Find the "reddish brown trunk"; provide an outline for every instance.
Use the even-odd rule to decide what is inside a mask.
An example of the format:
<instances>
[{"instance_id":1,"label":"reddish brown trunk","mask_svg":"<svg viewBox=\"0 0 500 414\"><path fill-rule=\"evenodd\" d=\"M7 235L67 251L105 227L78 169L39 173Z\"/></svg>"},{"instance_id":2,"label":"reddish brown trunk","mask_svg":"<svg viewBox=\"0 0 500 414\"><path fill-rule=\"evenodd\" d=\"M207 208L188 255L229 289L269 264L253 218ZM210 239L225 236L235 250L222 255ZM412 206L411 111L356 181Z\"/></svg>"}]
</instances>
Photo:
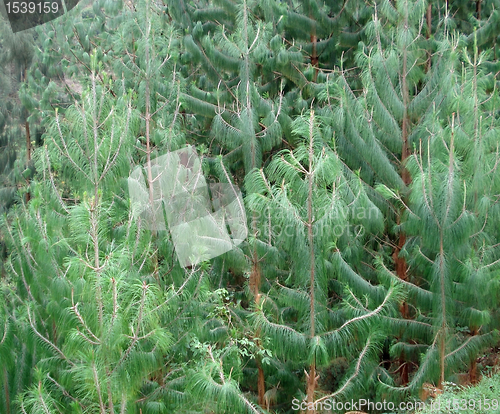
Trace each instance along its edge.
<instances>
[{"instance_id":1,"label":"reddish brown trunk","mask_svg":"<svg viewBox=\"0 0 500 414\"><path fill-rule=\"evenodd\" d=\"M439 348L440 362L440 374L438 386L439 389L442 390L444 389L445 373L445 343L446 345L445 336L445 325L443 324L441 329L440 336Z\"/></svg>"},{"instance_id":2,"label":"reddish brown trunk","mask_svg":"<svg viewBox=\"0 0 500 414\"><path fill-rule=\"evenodd\" d=\"M310 36L310 40L312 44L311 63L311 64L315 69L313 80L313 82L316 82L318 73L318 66L319 58L317 52L317 37L315 24L314 23ZM309 16L312 20L313 19L313 15L310 11Z\"/></svg>"},{"instance_id":3,"label":"reddish brown trunk","mask_svg":"<svg viewBox=\"0 0 500 414\"><path fill-rule=\"evenodd\" d=\"M314 396L318 378L319 380L319 375L316 375L316 370L315 363L312 363L309 370L309 373L306 373L307 381L307 404L308 408L307 408L306 412L310 414L314 414L316 413L314 401Z\"/></svg>"},{"instance_id":4,"label":"reddish brown trunk","mask_svg":"<svg viewBox=\"0 0 500 414\"><path fill-rule=\"evenodd\" d=\"M470 384L477 384L478 380L477 365L477 361L478 360L474 359L471 364L469 368L468 375L468 379ZM471 335L475 337L478 333L478 329L474 327L471 330Z\"/></svg>"},{"instance_id":5,"label":"reddish brown trunk","mask_svg":"<svg viewBox=\"0 0 500 414\"><path fill-rule=\"evenodd\" d=\"M469 378L470 385L471 384L477 384L478 380L477 369L477 364L476 360L474 360L469 368L469 374L468 372Z\"/></svg>"},{"instance_id":6,"label":"reddish brown trunk","mask_svg":"<svg viewBox=\"0 0 500 414\"><path fill-rule=\"evenodd\" d=\"M405 165L406 161L410 154L408 142L410 123L408 114L409 100L409 89L407 83L407 49L403 50L403 63L401 81L401 89L404 109L403 114L401 127L402 135L402 147L400 165L401 176L405 189L411 182L410 174ZM399 256L405 244L406 240L406 236L404 232L400 231L395 249L394 248L393 257L396 274L401 280L408 281L408 267L405 259ZM409 365L403 352L398 359L400 380L401 384L405 385L409 383ZM400 304L400 311L403 318L409 319L409 310L407 301ZM396 221L399 226L401 223L401 218L404 211L402 208L398 213Z\"/></svg>"},{"instance_id":7,"label":"reddish brown trunk","mask_svg":"<svg viewBox=\"0 0 500 414\"><path fill-rule=\"evenodd\" d=\"M316 82L318 73L318 69L319 57L317 54L317 37L315 33L316 32L313 32L310 37L312 44L311 64L315 69L313 80L315 82Z\"/></svg>"},{"instance_id":8,"label":"reddish brown trunk","mask_svg":"<svg viewBox=\"0 0 500 414\"><path fill-rule=\"evenodd\" d=\"M254 296L255 303L258 305L260 301L260 296L259 292L261 280L261 273L257 253L254 251L252 254L252 266L249 281L249 285L250 289Z\"/></svg>"},{"instance_id":9,"label":"reddish brown trunk","mask_svg":"<svg viewBox=\"0 0 500 414\"><path fill-rule=\"evenodd\" d=\"M395 265L395 269L397 276L401 279L406 281L408 280L407 265L405 258L398 257L406 241L406 235L402 231L399 235L397 247L395 249L393 254L393 258ZM400 311L403 317L406 319L409 317L408 308L408 302L404 302L400 304ZM397 223L400 224L400 219L398 216Z\"/></svg>"},{"instance_id":10,"label":"reddish brown trunk","mask_svg":"<svg viewBox=\"0 0 500 414\"><path fill-rule=\"evenodd\" d=\"M401 384L402 386L406 386L409 382L409 365L406 361L405 356L403 353L400 359L399 358L400 370L400 378Z\"/></svg>"},{"instance_id":11,"label":"reddish brown trunk","mask_svg":"<svg viewBox=\"0 0 500 414\"><path fill-rule=\"evenodd\" d=\"M258 403L260 407L265 408L265 378L263 369L261 363L260 358L255 361L257 362L258 372Z\"/></svg>"}]
</instances>

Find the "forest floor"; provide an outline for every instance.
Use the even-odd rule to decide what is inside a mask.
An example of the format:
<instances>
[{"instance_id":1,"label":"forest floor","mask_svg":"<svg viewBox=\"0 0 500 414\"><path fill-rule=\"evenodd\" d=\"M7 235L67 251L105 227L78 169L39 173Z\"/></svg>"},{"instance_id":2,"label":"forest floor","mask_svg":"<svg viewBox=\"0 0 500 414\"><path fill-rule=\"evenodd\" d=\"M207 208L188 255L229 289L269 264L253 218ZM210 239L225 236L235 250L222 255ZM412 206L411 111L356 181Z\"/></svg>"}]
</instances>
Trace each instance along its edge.
<instances>
[{"instance_id":1,"label":"forest floor","mask_svg":"<svg viewBox=\"0 0 500 414\"><path fill-rule=\"evenodd\" d=\"M478 367L484 375L476 385L459 385L451 382L446 383L444 392L433 399L428 401L427 407L423 410L418 411L419 414L500 414L500 347L489 348L485 355L477 359Z\"/></svg>"}]
</instances>

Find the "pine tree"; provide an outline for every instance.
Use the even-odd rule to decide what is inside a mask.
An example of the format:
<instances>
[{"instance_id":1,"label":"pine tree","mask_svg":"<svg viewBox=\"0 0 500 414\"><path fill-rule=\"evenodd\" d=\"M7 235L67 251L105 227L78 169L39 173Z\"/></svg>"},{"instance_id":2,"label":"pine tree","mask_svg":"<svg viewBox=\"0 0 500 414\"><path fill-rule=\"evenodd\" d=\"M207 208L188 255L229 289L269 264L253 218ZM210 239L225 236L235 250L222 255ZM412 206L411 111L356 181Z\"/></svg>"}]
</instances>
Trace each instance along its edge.
<instances>
[{"instance_id":1,"label":"pine tree","mask_svg":"<svg viewBox=\"0 0 500 414\"><path fill-rule=\"evenodd\" d=\"M395 5L386 0L375 7L372 21L366 28L369 44L360 44L356 57L362 86L355 80L351 83L351 74L341 66L339 78L327 82L320 96L326 103L324 115L331 119L332 128L335 132L339 154L351 170L358 170L371 198L382 210L388 222L386 239L381 247L384 255L393 262L394 269L401 280L407 281L409 277L406 260L401 253L407 236L400 229L402 213L401 206L385 203L373 190L377 182L406 197L411 178L405 165L414 141L420 133L420 128L434 102L439 102L442 98L446 83L443 77L446 65L445 59L437 59L436 64L426 74L423 69L427 57L425 50L434 50L435 46L431 43L427 44L422 31L426 7L425 1L412 2L398 1ZM366 246L376 254L380 254L380 241L368 235ZM403 384L408 381L408 366L401 354L401 377ZM368 266L357 263L365 277L373 279L373 270ZM409 318L408 304L401 303L401 314L405 320Z\"/></svg>"},{"instance_id":2,"label":"pine tree","mask_svg":"<svg viewBox=\"0 0 500 414\"><path fill-rule=\"evenodd\" d=\"M0 64L2 68L2 74L0 80L0 91L2 103L0 107L0 136L1 144L6 150L2 152L0 163L1 167L2 187L1 185L2 197L0 211L5 211L6 207L12 203L18 185L24 182L28 184L32 172L31 153L32 139L27 114L20 102L18 92L26 78L33 56L33 37L31 33L20 33L15 35L11 33L7 23L1 18L0 23ZM30 194L26 191L26 197Z\"/></svg>"},{"instance_id":3,"label":"pine tree","mask_svg":"<svg viewBox=\"0 0 500 414\"><path fill-rule=\"evenodd\" d=\"M427 127L430 134L426 145L422 144L420 151L413 156L410 164L415 177L407 218L405 225L415 237L407 247L413 258L411 263L423 277L418 287L413 285L410 289L418 300L419 311L433 322L436 327L420 368L412 382L416 382L426 375L430 376L440 387L449 376L461 369L469 370L469 380L474 383L477 379L475 360L482 350L497 341L496 324L492 324L491 313L494 306L490 298L497 295L494 285L495 249L490 249L486 241L496 237L497 229L490 233L489 224L491 216L496 216L498 208L492 197L498 184L495 172L498 156L496 152L497 140L491 136L497 122L494 116L498 103L494 95L488 96L487 68L482 69L486 54L479 56L477 52L471 57L466 50L460 51L468 65L455 79L455 93L458 98L449 109L453 113L440 122L436 120ZM439 372L433 371L432 366L439 367ZM401 342L398 347L406 347Z\"/></svg>"},{"instance_id":4,"label":"pine tree","mask_svg":"<svg viewBox=\"0 0 500 414\"><path fill-rule=\"evenodd\" d=\"M280 144L281 125L278 119L282 108L280 97L266 98L257 72L255 62L264 60L267 51L266 47L271 26L255 18L252 11L257 2L242 1L233 3L223 2L220 9L211 12L201 7L193 12L199 18L207 18L212 21L203 26L200 21L196 24L183 20L177 20L178 24L192 27L192 31L184 37L183 42L186 51L181 58L181 62L187 64L182 68L189 82L193 76L188 75L187 68L191 67L193 71L199 70L194 66L198 64L206 74L197 81L193 81L188 94L183 95L184 102L188 109L209 119L211 126L210 130L214 143L210 145L209 152L216 155L223 154L223 159L218 163L212 163L210 172L224 182L229 181L229 172L238 171L237 183L253 169L262 166L264 154ZM257 213L249 210L249 226L252 237L247 256L250 264L249 275L249 286L253 303L259 304L262 269L261 253L256 245ZM264 407L265 385L264 371L260 355L254 353L257 372L258 401L260 406ZM201 124L195 119L187 125L192 125L192 129L202 137L196 141L203 143L207 133L202 131L206 123ZM212 17L216 13L220 15L222 24ZM175 9L171 12L180 19L179 10ZM259 342L259 329L254 334L254 339Z\"/></svg>"},{"instance_id":5,"label":"pine tree","mask_svg":"<svg viewBox=\"0 0 500 414\"><path fill-rule=\"evenodd\" d=\"M455 29L466 36L467 38L469 52L473 52L474 45L485 50L491 50L493 60L497 60L498 54L498 44L497 35L495 29L498 25L500 17L498 11L500 4L497 0L477 0L473 2L467 2L460 0L446 2L445 4L434 6L436 9L433 14L445 20L449 20L449 25L448 30Z\"/></svg>"},{"instance_id":6,"label":"pine tree","mask_svg":"<svg viewBox=\"0 0 500 414\"><path fill-rule=\"evenodd\" d=\"M498 121L496 34L498 0L428 2L416 0L366 2L221 0L127 2L100 0L36 29L25 45L36 44L33 64L10 51L25 46L5 34L0 37L0 98L0 138L11 150L2 152L3 184L16 201L7 201L1 222L2 242L6 243L0 315L0 412L242 412L285 411L298 402L314 413L328 399L362 395L375 400L404 398L427 381L440 385L467 370L471 383L477 379L476 355L497 340L498 286ZM146 166L147 198L155 200L154 159L186 144L196 146L207 182L220 181L244 192L249 231L249 241L214 259L183 269L177 261L172 240L166 230L152 227L134 216L126 179L132 168Z\"/></svg>"},{"instance_id":7,"label":"pine tree","mask_svg":"<svg viewBox=\"0 0 500 414\"><path fill-rule=\"evenodd\" d=\"M451 287L456 282L452 265L445 266L452 257L457 257L458 242L464 234L473 235L475 226L466 220L467 213L454 215L455 234L445 232L452 208L460 210L455 170L456 158L449 142L446 147L446 157L439 162L446 167L447 174L433 161L437 150L427 138L431 134L440 143L446 128L439 125L451 125L454 111L454 93L467 85L457 75L455 68L459 52L465 43L452 38L446 27L429 43L422 33L427 7L426 2L382 2L374 15L373 23L366 28L374 46L362 46L358 53L358 62L362 71L363 89L360 94L352 90L343 70L340 79L325 88L321 96L327 103L326 110L337 133L339 152L351 169L361 168L360 174L373 201L379 205L390 223L387 234L393 239L386 239L393 250L391 259L385 247L375 255L379 256L377 268L387 275L396 275L411 291L411 301L402 303L399 337L392 349L392 355L399 358L400 384L409 384L405 390L418 388L426 378L441 384L445 378L445 365L452 372L460 368L460 358L472 360L474 355L495 337L490 334L465 342L452 344L454 324L463 317L463 305L454 310L458 302L467 302L466 296L460 297ZM424 254L427 262L412 259L423 252L424 239L431 243L441 240L445 243L431 254ZM412 203L425 203L426 214L435 218L433 224L413 208ZM453 186L453 199L441 199L450 187L436 188L436 184ZM467 310L466 314L486 317L488 313L485 308L482 312ZM410 362L421 367L410 377ZM425 50L433 51L431 63L427 64ZM390 202L385 204L374 191L373 187ZM431 193L440 200L434 204L428 201ZM430 369L433 365L441 367L439 376ZM370 236L372 249L381 245ZM367 278L373 273L369 268L363 271ZM424 360L420 361L419 355L427 350ZM433 262L433 270L423 271ZM422 310L432 308L431 315ZM425 175L433 184L422 180ZM444 205L446 214L439 216ZM467 262L466 255L458 262ZM468 289L460 289L463 295ZM438 153L444 154L441 146Z\"/></svg>"},{"instance_id":8,"label":"pine tree","mask_svg":"<svg viewBox=\"0 0 500 414\"><path fill-rule=\"evenodd\" d=\"M34 197L25 211L18 210L9 220L11 255L11 274L16 275L18 296L27 322L35 337L39 373L35 377L36 383L19 396L18 403L21 409L35 411L43 406L52 407L55 413L61 405L65 412L96 411L100 413L132 410L147 377L156 370L172 343L172 336L163 326L168 298L153 284L142 278L144 262L149 259L148 236L133 221L125 195L124 179L116 179L126 175L132 140L138 126L130 104L130 95L115 99L104 88L100 88L94 71L92 89L84 93L82 103L68 108L64 117L56 113L48 132L49 140L36 153L38 170L42 171L41 181L36 183ZM61 193L59 182L67 184L71 192L67 198ZM91 65L97 66L94 54Z\"/></svg>"},{"instance_id":9,"label":"pine tree","mask_svg":"<svg viewBox=\"0 0 500 414\"><path fill-rule=\"evenodd\" d=\"M323 137L313 112L293 122L293 130L301 142L293 151L285 150L278 154L264 171L258 170L248 177L247 185L254 191L249 203L265 217L269 216L269 223L262 219L261 228L263 241L269 238L279 253L283 274L274 281L269 281L269 290L262 298L255 319L268 341L272 353L298 369L306 363L305 400L308 412L315 412L317 406L327 398L350 397L360 384L366 384L372 372L384 326L381 322L381 316L392 312L392 303L401 299L401 291L392 285L387 292L366 282L345 263L340 252L355 242L359 235L352 228L355 222L354 215L372 208L371 226L381 226L382 215L369 200L356 179L351 180L344 176L342 164ZM338 357L346 357L353 363L337 389L329 393L318 389L319 372ZM333 292L332 277L345 283L336 287L343 292L344 307L332 301ZM364 290L366 303L356 296L351 286Z\"/></svg>"},{"instance_id":10,"label":"pine tree","mask_svg":"<svg viewBox=\"0 0 500 414\"><path fill-rule=\"evenodd\" d=\"M127 174L131 155L142 165L144 155L137 156L133 144L140 150L144 127L150 126L150 152L175 149L179 103L175 99L180 85L169 86L175 55L175 35L158 22L157 8L142 3L138 9L118 14L115 24L121 24L133 15L137 20L113 36L100 40L86 58L85 43L81 38L62 49L63 53L73 54L77 70L89 74L89 81L81 81L83 88L82 103L78 95L73 95L74 105L44 114L50 140L38 155L38 166L44 177L36 186L41 197L68 222L67 231L74 234L59 236L69 247L50 260L54 266L46 274L65 274L60 283L65 287L56 292L64 297L62 307L53 313L74 314L73 323L58 326L50 335L38 326L52 319L45 313L30 325L38 338L56 352L59 366L44 366L43 376L48 369L54 381L41 379L38 387L31 387L19 401L26 409L34 410L55 396L63 400L67 408L71 399L77 406L109 411L139 406L145 413L163 406L181 410L193 403L186 389L185 368L190 357L186 350L194 334L203 337L204 326L194 330L189 322L199 319L199 302L203 303L206 290L203 268L195 267L188 275L172 261L173 248L170 240L161 238L160 255L148 239L148 233L128 215L128 200L123 194L123 179ZM143 367L129 383L122 383L116 378L115 363L129 371L129 360L116 361L117 352L128 352L136 357L132 364L141 363L141 353L134 354L140 341L150 346L149 333L136 338L121 323L111 337L106 331L108 325L113 325L115 309L126 308L145 285L152 292L150 301L159 301L162 296L151 283L156 283L159 271L174 283L163 303L171 305L171 313L165 313L163 304L152 306L162 324L176 329L181 339L172 345L172 355L167 355L165 346L152 348L146 355L156 358ZM69 385L63 377L68 364L79 378L92 378L91 388L85 388L85 381ZM87 284L74 291L74 301L67 284L76 277L86 274L84 269L89 272ZM117 55L127 54L130 59L116 58L97 64L110 43ZM36 285L43 294L34 302L45 303L46 286L51 286L53 279L49 277ZM105 270L113 254L120 259L114 264L112 280L108 280ZM26 90L25 98L29 102L37 92L37 82L44 79L35 73L35 88ZM90 356L97 352L101 357L82 360L76 349L85 349ZM151 36L145 36L140 32L144 23L148 28L148 18L152 26ZM141 47L138 51L133 48L150 43L150 62ZM114 289L120 290L120 285L125 296L122 302L111 294ZM35 233L28 216L22 220L23 231L27 227ZM76 304L93 297L93 304L83 309ZM11 246L19 246L20 240L14 232L11 236ZM150 340L161 339L165 330L157 330ZM144 393L138 404L132 404L139 389ZM133 263L126 266L122 259L131 253ZM126 341L116 339L121 335L133 340L127 349ZM39 220L38 232L44 236L44 222ZM140 315L131 313L123 318L137 319L139 325ZM47 222L50 229L56 226L57 216ZM129 276L122 280L116 276L126 269ZM139 83L138 95L127 92ZM245 397L236 389L237 401L243 401ZM37 211L41 201L33 200L33 209ZM45 95L49 104L53 102L53 96ZM200 361L196 359L190 362L195 368ZM107 303L116 303L112 308L106 308ZM184 329L192 333L186 338ZM173 367L172 371L166 370L167 365Z\"/></svg>"},{"instance_id":11,"label":"pine tree","mask_svg":"<svg viewBox=\"0 0 500 414\"><path fill-rule=\"evenodd\" d=\"M31 34L22 33L15 35L11 33L7 23L1 15L0 20L0 181L0 214L5 214L16 204L21 204L27 195L26 188L34 168L30 159L31 153L31 139L26 114L19 100L18 91L23 82L33 54L33 40ZM17 393L22 391L23 383L31 377L30 369L34 360L32 340L20 341L16 333L24 334L24 329L16 325L16 318L22 315L16 313L12 319L7 310L16 305L17 301L11 297L10 293L15 282L8 271L8 260L9 252L7 240L8 234L6 227L2 225L0 229L0 255L1 259L0 286L2 299L0 323L2 327L0 345L1 360L0 365L0 411L11 414L14 410L14 400Z\"/></svg>"}]
</instances>

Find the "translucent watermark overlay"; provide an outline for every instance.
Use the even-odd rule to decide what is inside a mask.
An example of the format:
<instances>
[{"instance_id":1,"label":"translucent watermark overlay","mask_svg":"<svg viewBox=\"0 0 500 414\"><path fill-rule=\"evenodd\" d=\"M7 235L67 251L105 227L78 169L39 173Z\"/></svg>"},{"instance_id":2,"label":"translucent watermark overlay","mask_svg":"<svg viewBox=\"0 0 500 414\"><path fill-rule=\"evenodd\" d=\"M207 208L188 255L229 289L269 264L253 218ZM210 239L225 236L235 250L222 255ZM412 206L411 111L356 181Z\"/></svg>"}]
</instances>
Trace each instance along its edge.
<instances>
[{"instance_id":1,"label":"translucent watermark overlay","mask_svg":"<svg viewBox=\"0 0 500 414\"><path fill-rule=\"evenodd\" d=\"M4 9L12 30L15 33L32 28L36 26L44 24L58 18L72 9L78 4L79 0L3 0Z\"/></svg>"},{"instance_id":2,"label":"translucent watermark overlay","mask_svg":"<svg viewBox=\"0 0 500 414\"><path fill-rule=\"evenodd\" d=\"M388 412L395 411L397 406L394 402L380 401L375 402L367 399L362 399L356 400L352 399L347 401L339 401L327 398L313 402L301 401L296 398L292 399L292 410L297 411L314 410L318 412L333 412L356 411L366 410L370 411L375 410ZM406 410L406 403L401 403L398 408L402 408L402 404L404 405L403 410ZM411 410L416 408L412 403L408 403L412 405Z\"/></svg>"},{"instance_id":3,"label":"translucent watermark overlay","mask_svg":"<svg viewBox=\"0 0 500 414\"><path fill-rule=\"evenodd\" d=\"M429 407L433 410L439 411L444 409L448 412L455 411L478 410L498 410L499 406L499 399L494 399L481 398L475 399L462 399L454 398L443 400L439 399L433 400L428 403L421 401L409 401L396 403L389 401L372 401L368 399L363 399L343 401L327 398L313 402L301 401L295 397L292 401L292 410L297 411L315 410L317 412L327 412L334 413L348 411L356 411L403 412L417 412Z\"/></svg>"},{"instance_id":4,"label":"translucent watermark overlay","mask_svg":"<svg viewBox=\"0 0 500 414\"><path fill-rule=\"evenodd\" d=\"M240 191L231 184L208 184L203 176L201 160L192 145L182 149L168 153L151 161L151 187L146 187L147 166L134 168L128 179L128 184L132 205L132 212L135 218L139 217L144 220L146 228L153 231L166 230L168 226L179 262L182 267L190 266L223 254L244 241L248 234L245 209Z\"/></svg>"},{"instance_id":5,"label":"translucent watermark overlay","mask_svg":"<svg viewBox=\"0 0 500 414\"><path fill-rule=\"evenodd\" d=\"M246 213L240 190L231 184L211 184L206 181L202 171L202 162L191 145L179 150L167 153L151 161L149 179L147 165L135 168L128 177L128 184L134 218L140 218L147 229L154 231L170 231L178 259L182 267L190 266L223 254L243 242L248 234ZM355 208L323 209L322 213L324 217L316 217L312 230L312 236L334 241L345 235L362 238L366 230L362 223L380 219L381 213L374 205L365 207L359 206ZM255 236L260 239L306 237L306 229L304 221L277 219L264 207L252 212L252 220L257 224Z\"/></svg>"}]
</instances>

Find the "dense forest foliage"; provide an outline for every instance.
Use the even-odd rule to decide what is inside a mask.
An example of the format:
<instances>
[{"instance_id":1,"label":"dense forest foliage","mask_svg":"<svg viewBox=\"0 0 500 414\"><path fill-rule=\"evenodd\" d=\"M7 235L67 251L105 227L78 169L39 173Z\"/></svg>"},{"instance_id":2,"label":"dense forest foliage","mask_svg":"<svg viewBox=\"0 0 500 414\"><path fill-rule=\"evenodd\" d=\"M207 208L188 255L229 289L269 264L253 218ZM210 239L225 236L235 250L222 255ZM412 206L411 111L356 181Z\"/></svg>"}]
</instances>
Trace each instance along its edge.
<instances>
[{"instance_id":1,"label":"dense forest foliage","mask_svg":"<svg viewBox=\"0 0 500 414\"><path fill-rule=\"evenodd\" d=\"M82 0L75 8L50 23L13 34L3 11L0 20L0 237L0 413L18 413L293 413L301 401L306 412L322 412L320 402L358 399L398 402L421 398L429 387L439 392L448 384L474 384L495 364L485 362L500 346L500 67L500 0L342 0ZM176 237L196 237L171 231L163 225L164 215L135 214L130 182L132 171L144 181L144 204L158 205L158 158L182 149L198 155L206 183L220 183L242 193L248 233L244 241L220 255L186 265L179 260Z\"/></svg>"}]
</instances>

